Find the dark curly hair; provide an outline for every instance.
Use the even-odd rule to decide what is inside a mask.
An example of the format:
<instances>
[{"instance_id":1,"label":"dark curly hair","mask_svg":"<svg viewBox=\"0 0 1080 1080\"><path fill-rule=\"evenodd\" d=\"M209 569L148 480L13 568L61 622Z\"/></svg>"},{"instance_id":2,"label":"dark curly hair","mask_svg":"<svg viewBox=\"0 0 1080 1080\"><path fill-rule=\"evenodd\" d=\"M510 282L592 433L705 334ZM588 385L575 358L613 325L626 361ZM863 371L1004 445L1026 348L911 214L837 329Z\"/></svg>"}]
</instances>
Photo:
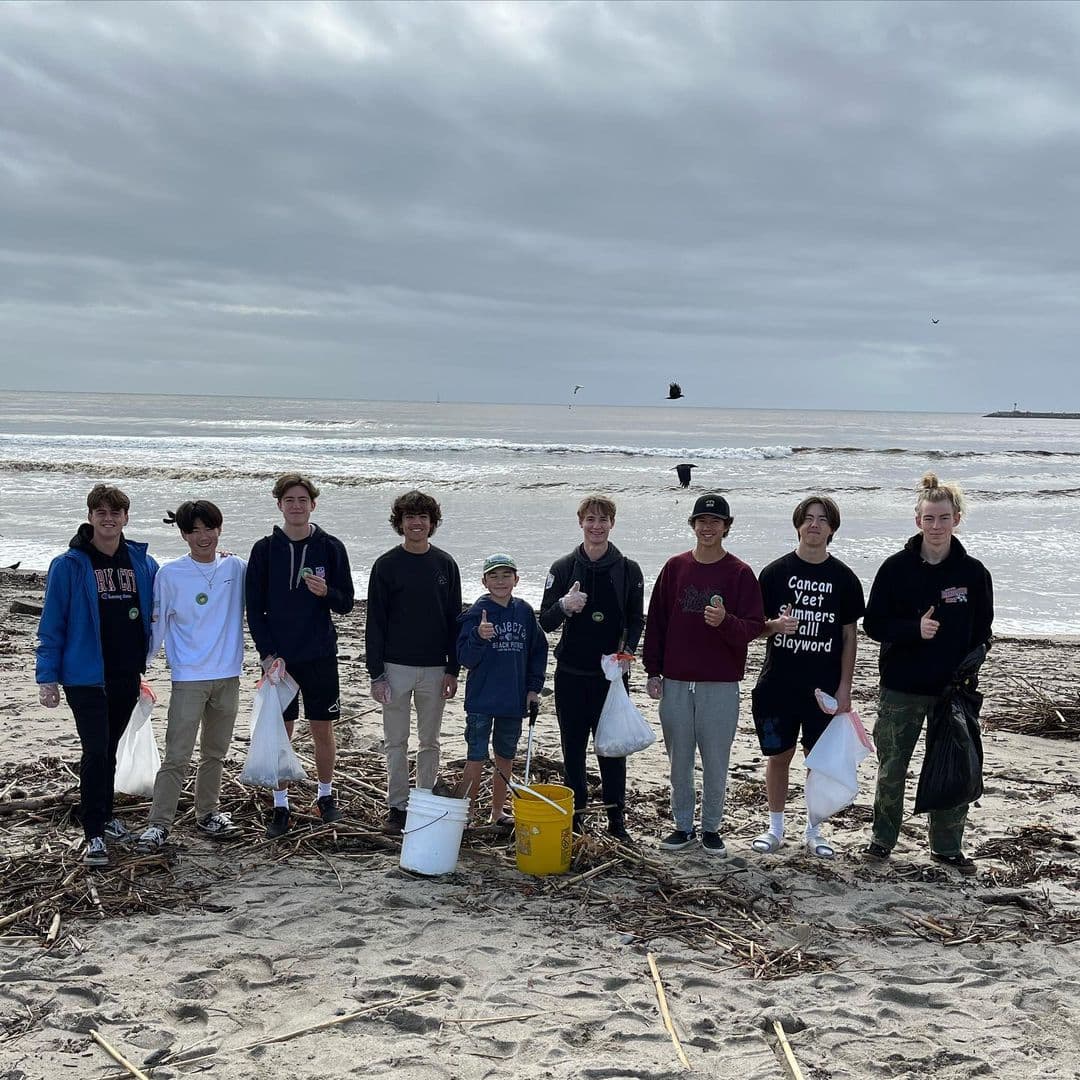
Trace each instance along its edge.
<instances>
[{"instance_id":1,"label":"dark curly hair","mask_svg":"<svg viewBox=\"0 0 1080 1080\"><path fill-rule=\"evenodd\" d=\"M396 532L400 535L405 535L402 524L405 514L428 515L431 525L429 536L433 535L442 519L441 509L438 502L430 495L414 489L397 497L392 505L389 521Z\"/></svg>"}]
</instances>

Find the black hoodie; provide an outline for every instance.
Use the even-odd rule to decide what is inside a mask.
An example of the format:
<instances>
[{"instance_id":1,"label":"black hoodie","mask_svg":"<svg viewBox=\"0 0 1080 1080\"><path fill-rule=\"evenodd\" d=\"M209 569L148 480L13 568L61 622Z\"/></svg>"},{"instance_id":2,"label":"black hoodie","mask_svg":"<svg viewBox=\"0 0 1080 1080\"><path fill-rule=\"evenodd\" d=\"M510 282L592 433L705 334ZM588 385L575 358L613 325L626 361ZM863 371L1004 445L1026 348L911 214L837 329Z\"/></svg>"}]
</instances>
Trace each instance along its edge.
<instances>
[{"instance_id":1,"label":"black hoodie","mask_svg":"<svg viewBox=\"0 0 1080 1080\"><path fill-rule=\"evenodd\" d=\"M336 633L330 612L345 615L353 609L354 590L348 557L343 543L313 524L311 534L303 540L291 541L280 527L275 527L272 534L257 541L250 555L245 583L248 626L261 659L275 654L288 663L336 656ZM327 595L319 598L304 585L302 571L306 568L327 582Z\"/></svg>"},{"instance_id":2,"label":"black hoodie","mask_svg":"<svg viewBox=\"0 0 1080 1080\"><path fill-rule=\"evenodd\" d=\"M993 615L993 597L991 575L979 561L967 554L962 544L953 536L947 557L936 565L921 559L922 534L910 538L903 550L888 558L879 569L872 586L863 624L867 635L881 643L879 668L884 689L935 696L942 694L962 660L974 647L990 643ZM920 630L921 617L932 607L940 628L933 639L923 640Z\"/></svg>"},{"instance_id":3,"label":"black hoodie","mask_svg":"<svg viewBox=\"0 0 1080 1080\"><path fill-rule=\"evenodd\" d=\"M550 632L566 622L562 636L555 650L558 669L569 673L602 676L600 658L621 649L631 653L636 652L644 624L643 574L638 564L624 556L614 544L609 543L606 553L595 561L589 560L582 544L553 564L546 581L539 622L544 631ZM567 618L558 601L568 592L574 581L578 581L582 592L588 595L587 605L582 612Z\"/></svg>"}]
</instances>

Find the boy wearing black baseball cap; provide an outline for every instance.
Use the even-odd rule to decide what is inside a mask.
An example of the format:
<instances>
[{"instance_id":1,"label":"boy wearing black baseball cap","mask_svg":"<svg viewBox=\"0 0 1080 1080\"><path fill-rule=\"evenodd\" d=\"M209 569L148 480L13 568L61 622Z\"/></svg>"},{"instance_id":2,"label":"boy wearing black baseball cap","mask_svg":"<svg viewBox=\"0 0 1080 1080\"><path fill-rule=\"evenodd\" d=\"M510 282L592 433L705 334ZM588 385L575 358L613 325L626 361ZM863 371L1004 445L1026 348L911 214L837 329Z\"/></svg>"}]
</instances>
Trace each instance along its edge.
<instances>
[{"instance_id":1,"label":"boy wearing black baseball cap","mask_svg":"<svg viewBox=\"0 0 1080 1080\"><path fill-rule=\"evenodd\" d=\"M646 623L643 653L649 697L660 701L659 711L670 767L672 812L675 828L660 844L662 850L673 851L687 847L697 839L694 823L696 796L694 773L695 755L700 755L702 768L701 843L706 852L724 857L727 853L720 831L724 806L730 750L736 732L739 707L739 682L744 676L748 644L763 632L764 620L761 592L751 567L723 548L734 518L724 496L710 492L698 497L688 521L696 536L695 548L667 560L653 588Z\"/></svg>"}]
</instances>

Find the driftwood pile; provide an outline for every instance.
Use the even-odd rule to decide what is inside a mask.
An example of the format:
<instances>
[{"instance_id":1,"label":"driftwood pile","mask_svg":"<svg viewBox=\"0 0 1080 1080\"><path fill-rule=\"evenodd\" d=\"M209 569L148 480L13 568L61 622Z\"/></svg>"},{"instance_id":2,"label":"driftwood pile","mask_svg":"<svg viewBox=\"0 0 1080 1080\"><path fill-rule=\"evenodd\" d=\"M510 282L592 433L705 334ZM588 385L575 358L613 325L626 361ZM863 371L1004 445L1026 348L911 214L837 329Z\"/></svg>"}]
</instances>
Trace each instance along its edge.
<instances>
[{"instance_id":1,"label":"driftwood pile","mask_svg":"<svg viewBox=\"0 0 1080 1080\"><path fill-rule=\"evenodd\" d=\"M999 701L996 714L985 722L986 730L1004 730L1020 734L1055 739L1080 740L1080 694L1070 697L1064 694L1054 697L1021 675L1005 672L1004 676L1018 691L1016 698L1003 702Z\"/></svg>"},{"instance_id":2,"label":"driftwood pile","mask_svg":"<svg viewBox=\"0 0 1080 1080\"><path fill-rule=\"evenodd\" d=\"M296 785L291 796L296 826L283 840L267 841L263 834L268 795L239 785L237 765L227 765L221 807L232 814L239 831L223 842L203 838L194 830L190 786L185 791L171 842L161 854L140 856L128 851L105 870L88 870L81 862L81 832L72 819L77 802L77 776L71 763L52 757L0 769L0 941L35 943L53 949L82 949L77 936L85 922L190 908L221 911L222 886L284 860L306 857L329 867L343 890L367 860L395 861L401 842L383 832L385 765L377 747L350 746L347 734L339 751L334 785L346 819L328 827L314 814L314 783ZM758 979L776 979L834 967L834 959L814 947L784 882L737 859L694 871L647 849L621 846L606 835L604 808L598 805L589 816L595 827L576 843L568 875L533 879L517 872L511 832L482 826L466 829L456 903L472 914L498 908L500 895L528 896L531 910L565 925L607 925L628 944L646 949L663 940L675 941L700 952L703 962L744 968ZM990 918L924 916L938 925L911 922L910 931L949 944L979 940L1072 940L1080 936L1080 918L1055 915L1047 906L1005 926ZM987 884L1001 888L1066 877L1072 870L1054 858L1040 859L1033 849L1052 846L1064 853L1075 838L1048 830L1028 829L1019 835L985 845L975 854L1005 864L983 874ZM659 787L635 793L626 816L633 835L655 834L659 820L668 818L667 789ZM756 781L733 778L733 816L759 814L762 794ZM791 869L834 881L845 881L838 864L794 858ZM146 821L148 801L120 796L117 811L136 830ZM560 762L538 754L533 761L533 782L559 782ZM300 758L313 776L310 745L297 738Z\"/></svg>"}]
</instances>

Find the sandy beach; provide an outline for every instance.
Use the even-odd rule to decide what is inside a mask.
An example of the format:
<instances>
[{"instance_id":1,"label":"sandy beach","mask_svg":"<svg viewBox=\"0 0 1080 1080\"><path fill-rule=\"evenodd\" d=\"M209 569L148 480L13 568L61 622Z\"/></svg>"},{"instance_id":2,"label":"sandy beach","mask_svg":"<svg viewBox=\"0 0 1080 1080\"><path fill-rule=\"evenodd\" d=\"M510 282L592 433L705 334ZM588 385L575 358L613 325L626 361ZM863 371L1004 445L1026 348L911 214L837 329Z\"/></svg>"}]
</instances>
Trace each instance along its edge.
<instances>
[{"instance_id":1,"label":"sandy beach","mask_svg":"<svg viewBox=\"0 0 1080 1080\"><path fill-rule=\"evenodd\" d=\"M91 875L79 864L80 830L68 820L79 746L69 711L39 708L33 677L34 615L11 613L12 600L41 598L42 575L6 572L0 581L0 669L6 685L0 791L0 1080L127 1076L91 1038L93 1029L152 1077L315 1078L396 1073L413 1078L662 1078L687 1072L663 1023L647 956L654 956L676 1033L692 1072L751 1080L792 1076L774 1022L778 1021L806 1080L876 1077L1064 1080L1080 1075L1080 774L1076 742L1009 731L1039 691L1060 705L1080 705L1080 642L1058 639L999 639L983 672L986 794L971 812L966 844L979 876L962 880L928 859L924 818L909 817L891 863L871 866L857 854L867 835L874 776L873 760L863 763L859 799L825 827L838 858L819 860L800 849L803 770L794 767L788 844L775 856L754 855L748 845L765 822L763 767L749 714L749 691L761 662L761 643L752 649L730 782L725 834L732 857L721 862L696 849L665 856L656 843L668 826L666 760L661 742L629 760L629 826L641 841L640 856L623 854L599 832L580 843L567 878L536 879L519 874L506 836L470 830L455 874L428 880L399 869L396 842L379 834L381 721L363 670L363 607L339 622L343 692L338 792L347 818L333 829L304 814L286 840L270 845L261 836L265 798L234 783L244 756L257 663L250 657L225 798L243 831L225 844L195 835L188 792L165 856L122 855L111 869ZM862 638L854 699L869 730L875 721L876 646ZM553 777L560 750L550 698L537 725L538 772ZM461 697L446 709L442 759L449 775L464 757ZM153 723L162 746L169 682L161 660L148 677L159 697ZM142 826L146 802L126 798L120 811L131 826ZM638 705L659 726L639 673L633 682ZM318 1025L322 1028L248 1050L245 1046ZM314 799L311 783L293 801L302 809ZM311 756L301 723L298 750Z\"/></svg>"}]
</instances>

